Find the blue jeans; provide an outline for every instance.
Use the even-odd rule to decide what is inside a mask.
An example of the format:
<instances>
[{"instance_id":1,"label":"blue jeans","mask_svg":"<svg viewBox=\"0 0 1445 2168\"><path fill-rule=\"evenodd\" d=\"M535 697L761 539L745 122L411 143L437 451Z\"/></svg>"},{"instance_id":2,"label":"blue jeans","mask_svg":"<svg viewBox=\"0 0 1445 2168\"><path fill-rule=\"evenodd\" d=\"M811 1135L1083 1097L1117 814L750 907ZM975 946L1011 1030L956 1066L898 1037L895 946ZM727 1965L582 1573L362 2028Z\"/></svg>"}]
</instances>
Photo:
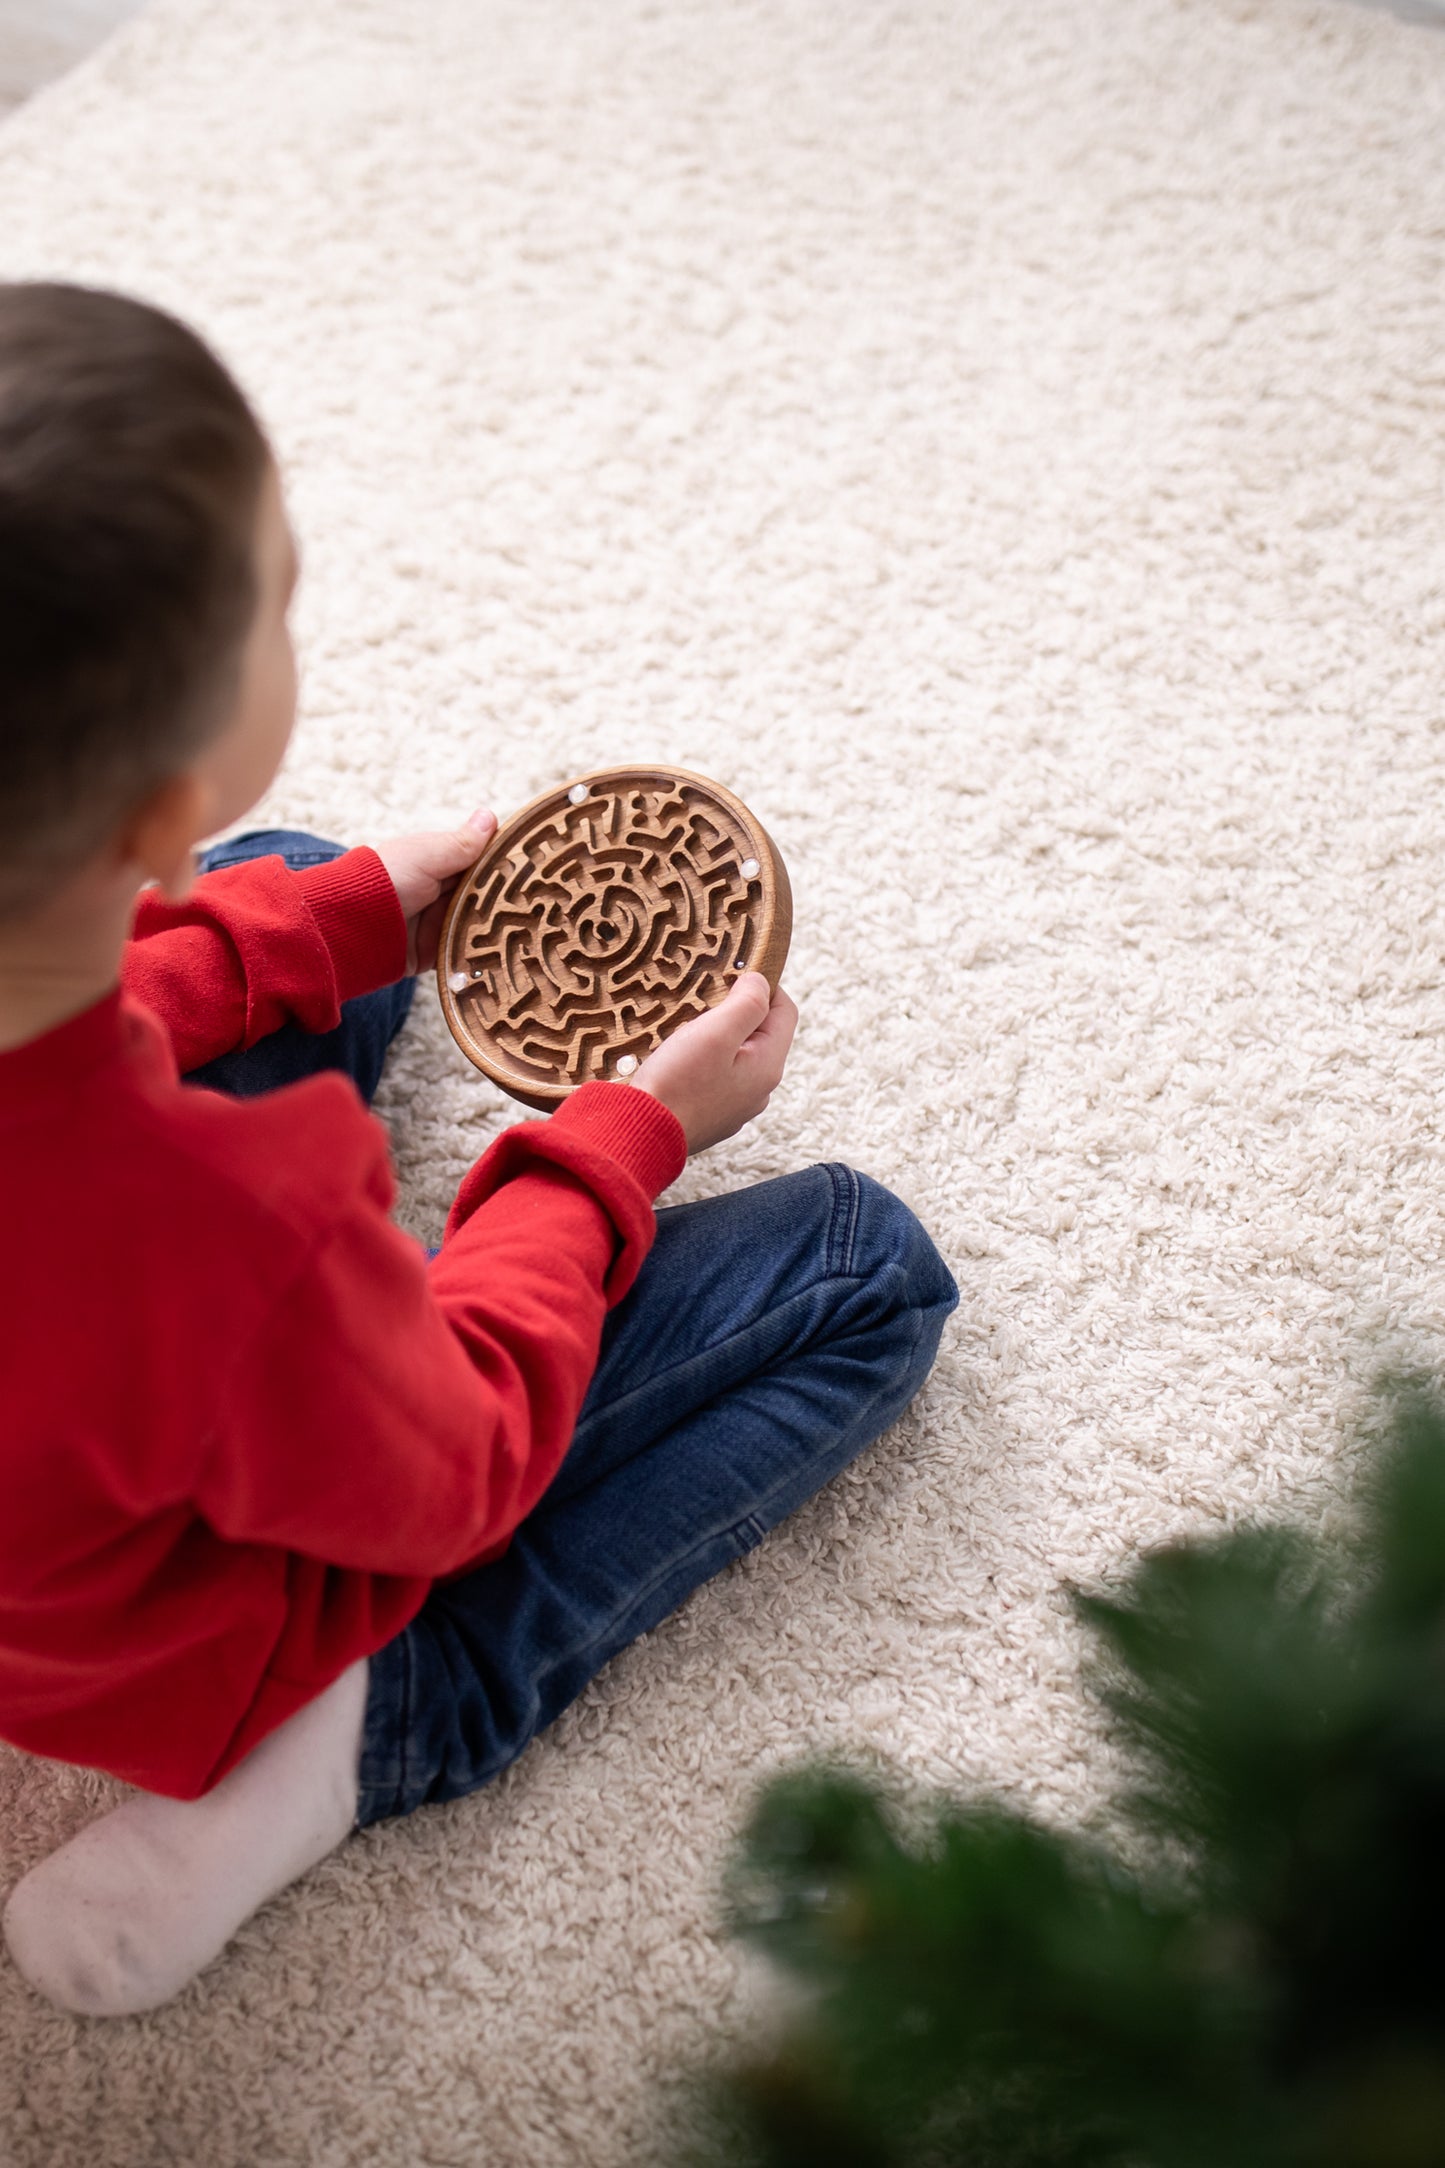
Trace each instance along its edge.
<instances>
[{"instance_id":1,"label":"blue jeans","mask_svg":"<svg viewBox=\"0 0 1445 2168\"><path fill-rule=\"evenodd\" d=\"M815 1166L725 1197L659 1210L657 1240L633 1289L606 1322L598 1366L561 1471L500 1559L434 1586L411 1624L371 1658L357 1826L465 1795L494 1779L620 1649L652 1627L819 1489L902 1413L930 1371L957 1286L912 1211L882 1186L842 1165ZM263 1090L318 1067L317 1045L373 1049L394 1031L387 991L366 1016L304 1046L283 1078L277 1048L289 1030L196 1076L226 1090ZM206 865L276 850L291 863L316 862L341 848L274 831L226 844Z\"/></svg>"},{"instance_id":2,"label":"blue jeans","mask_svg":"<svg viewBox=\"0 0 1445 2168\"><path fill-rule=\"evenodd\" d=\"M187 1080L240 1097L254 1096L331 1068L351 1075L369 1105L379 1083L388 1046L411 1009L416 981L408 975L387 988L343 1004L339 1026L325 1034L311 1034L297 1024L286 1025L246 1051L228 1053L188 1074ZM213 847L200 858L200 869L206 873L266 855L278 855L294 870L325 863L342 855L345 847L294 830L252 831Z\"/></svg>"}]
</instances>

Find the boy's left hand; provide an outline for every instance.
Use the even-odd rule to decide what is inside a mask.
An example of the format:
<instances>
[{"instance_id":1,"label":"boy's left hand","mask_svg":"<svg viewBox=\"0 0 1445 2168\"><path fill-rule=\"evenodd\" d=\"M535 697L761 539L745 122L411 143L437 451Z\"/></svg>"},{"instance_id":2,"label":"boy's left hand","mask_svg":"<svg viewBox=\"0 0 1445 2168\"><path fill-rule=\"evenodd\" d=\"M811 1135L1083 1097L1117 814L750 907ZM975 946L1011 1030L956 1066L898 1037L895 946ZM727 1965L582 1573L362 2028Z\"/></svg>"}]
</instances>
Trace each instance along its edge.
<instances>
[{"instance_id":1,"label":"boy's left hand","mask_svg":"<svg viewBox=\"0 0 1445 2168\"><path fill-rule=\"evenodd\" d=\"M408 927L407 972L412 974L434 968L442 922L460 877L478 857L498 825L494 813L481 808L456 830L416 832L373 845L393 882Z\"/></svg>"}]
</instances>

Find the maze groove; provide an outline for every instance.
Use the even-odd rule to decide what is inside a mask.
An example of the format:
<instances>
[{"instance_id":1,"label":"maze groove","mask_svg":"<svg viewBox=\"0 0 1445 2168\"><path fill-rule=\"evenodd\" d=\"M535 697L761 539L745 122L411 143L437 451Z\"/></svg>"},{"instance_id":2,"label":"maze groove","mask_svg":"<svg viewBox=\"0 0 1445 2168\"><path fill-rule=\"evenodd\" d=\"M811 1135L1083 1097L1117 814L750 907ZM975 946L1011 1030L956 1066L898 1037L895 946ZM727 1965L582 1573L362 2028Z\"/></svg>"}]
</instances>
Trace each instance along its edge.
<instances>
[{"instance_id":1,"label":"maze groove","mask_svg":"<svg viewBox=\"0 0 1445 2168\"><path fill-rule=\"evenodd\" d=\"M438 987L449 1028L468 1057L508 1093L537 1108L552 1107L583 1082L628 1076L664 1035L721 1001L738 970L761 969L776 986L791 932L791 898L785 867L759 823L731 792L680 769L606 770L545 793L503 826L459 886L448 914L438 954Z\"/></svg>"}]
</instances>

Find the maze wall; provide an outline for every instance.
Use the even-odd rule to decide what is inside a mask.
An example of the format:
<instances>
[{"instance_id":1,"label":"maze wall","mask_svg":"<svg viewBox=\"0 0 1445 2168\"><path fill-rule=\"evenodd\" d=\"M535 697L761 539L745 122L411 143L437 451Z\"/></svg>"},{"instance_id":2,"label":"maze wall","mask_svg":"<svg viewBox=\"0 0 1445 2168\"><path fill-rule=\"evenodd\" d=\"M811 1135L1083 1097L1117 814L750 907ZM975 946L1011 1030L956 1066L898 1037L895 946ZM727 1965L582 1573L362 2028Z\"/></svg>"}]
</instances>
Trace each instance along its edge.
<instances>
[{"instance_id":1,"label":"maze wall","mask_svg":"<svg viewBox=\"0 0 1445 2168\"><path fill-rule=\"evenodd\" d=\"M501 1083L551 1099L591 1079L628 1076L662 1035L717 1003L741 968L777 971L778 865L764 834L749 826L742 807L702 779L642 771L588 779L549 795L501 830L454 902L442 948L448 1017L462 1045Z\"/></svg>"}]
</instances>

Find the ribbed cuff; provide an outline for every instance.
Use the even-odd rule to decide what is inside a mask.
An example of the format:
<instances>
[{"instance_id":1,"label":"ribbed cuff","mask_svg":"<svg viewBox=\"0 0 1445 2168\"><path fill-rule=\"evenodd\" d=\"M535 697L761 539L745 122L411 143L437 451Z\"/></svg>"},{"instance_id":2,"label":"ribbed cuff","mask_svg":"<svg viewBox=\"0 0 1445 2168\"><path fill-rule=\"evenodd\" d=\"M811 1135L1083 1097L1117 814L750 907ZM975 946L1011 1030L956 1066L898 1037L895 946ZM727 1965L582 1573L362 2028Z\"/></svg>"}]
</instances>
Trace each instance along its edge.
<instances>
[{"instance_id":1,"label":"ribbed cuff","mask_svg":"<svg viewBox=\"0 0 1445 2168\"><path fill-rule=\"evenodd\" d=\"M394 884L375 850L362 845L327 863L298 870L293 876L330 952L341 1002L394 983L406 973L407 927Z\"/></svg>"},{"instance_id":2,"label":"ribbed cuff","mask_svg":"<svg viewBox=\"0 0 1445 2168\"><path fill-rule=\"evenodd\" d=\"M609 1308L622 1299L633 1283L656 1233L652 1201L679 1174L686 1159L686 1136L672 1112L648 1094L614 1081L580 1086L549 1119L526 1122L503 1132L467 1175L456 1194L443 1237L443 1254L457 1231L508 1182L545 1169L562 1169L580 1182L611 1221L619 1246L601 1288Z\"/></svg>"},{"instance_id":3,"label":"ribbed cuff","mask_svg":"<svg viewBox=\"0 0 1445 2168\"><path fill-rule=\"evenodd\" d=\"M551 1117L549 1126L603 1151L629 1173L650 1199L655 1199L680 1175L687 1159L686 1136L674 1113L649 1093L619 1082L592 1082L576 1088Z\"/></svg>"}]
</instances>

